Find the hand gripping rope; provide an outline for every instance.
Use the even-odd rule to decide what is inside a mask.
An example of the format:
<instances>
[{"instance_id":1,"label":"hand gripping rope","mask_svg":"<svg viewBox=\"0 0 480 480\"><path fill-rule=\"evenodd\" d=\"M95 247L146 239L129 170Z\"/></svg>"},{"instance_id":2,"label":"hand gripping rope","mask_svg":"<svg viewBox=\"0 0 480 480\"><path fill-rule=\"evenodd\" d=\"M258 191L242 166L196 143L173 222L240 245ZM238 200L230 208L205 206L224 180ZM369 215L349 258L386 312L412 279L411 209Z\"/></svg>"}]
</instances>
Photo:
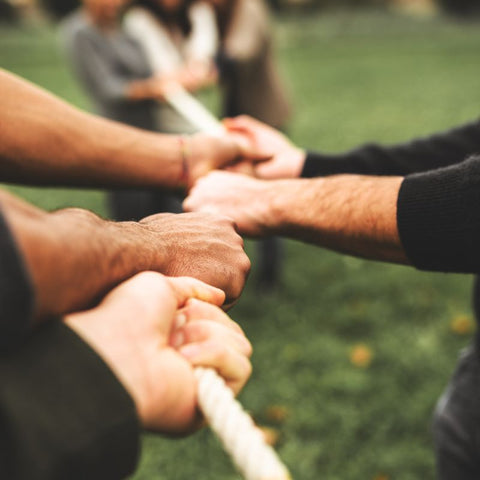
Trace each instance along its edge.
<instances>
[{"instance_id":1,"label":"hand gripping rope","mask_svg":"<svg viewBox=\"0 0 480 480\"><path fill-rule=\"evenodd\" d=\"M200 407L210 426L220 439L223 445L246 480L291 480L290 474L275 452L265 441L262 433L254 424L252 419L244 410L240 403L234 398L233 393L226 385L222 378L212 369L198 367L194 370L198 381L198 400Z\"/></svg>"},{"instance_id":2,"label":"hand gripping rope","mask_svg":"<svg viewBox=\"0 0 480 480\"><path fill-rule=\"evenodd\" d=\"M266 443L262 433L255 425L252 419L244 410L240 403L234 398L233 393L226 385L222 378L212 369L198 367L194 370L198 381L198 400L200 407L210 426L222 442L224 448L231 457L239 470L247 480L291 480L290 474L273 449ZM165 94L166 101L200 131L216 136L221 135L225 132L223 125L199 102L186 91L181 85L172 84Z\"/></svg>"}]
</instances>

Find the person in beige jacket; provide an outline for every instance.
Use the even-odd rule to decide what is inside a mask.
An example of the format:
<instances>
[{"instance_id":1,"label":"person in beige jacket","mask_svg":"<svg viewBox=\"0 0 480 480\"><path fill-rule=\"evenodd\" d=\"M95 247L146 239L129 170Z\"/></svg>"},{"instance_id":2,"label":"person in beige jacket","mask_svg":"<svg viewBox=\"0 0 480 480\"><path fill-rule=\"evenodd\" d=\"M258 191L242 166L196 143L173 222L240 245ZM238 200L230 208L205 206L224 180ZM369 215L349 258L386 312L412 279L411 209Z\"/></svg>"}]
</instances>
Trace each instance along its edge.
<instances>
[{"instance_id":1,"label":"person in beige jacket","mask_svg":"<svg viewBox=\"0 0 480 480\"><path fill-rule=\"evenodd\" d=\"M285 130L290 114L290 106L285 88L275 63L272 33L268 8L262 0L208 0L214 5L219 33L220 45L217 61L222 92L222 117L232 117L243 114L247 114L281 130ZM271 290L280 282L283 254L280 239L272 237L258 241L258 253L259 283L263 290Z\"/></svg>"}]
</instances>

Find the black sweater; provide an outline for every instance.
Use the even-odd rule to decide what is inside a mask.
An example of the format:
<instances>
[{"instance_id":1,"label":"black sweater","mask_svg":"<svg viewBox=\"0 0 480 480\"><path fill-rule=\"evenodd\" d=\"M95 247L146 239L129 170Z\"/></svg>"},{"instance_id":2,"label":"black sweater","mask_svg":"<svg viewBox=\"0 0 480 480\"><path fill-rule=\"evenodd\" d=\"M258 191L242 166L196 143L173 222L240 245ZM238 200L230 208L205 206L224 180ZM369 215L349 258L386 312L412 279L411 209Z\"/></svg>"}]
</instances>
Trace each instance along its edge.
<instances>
[{"instance_id":1,"label":"black sweater","mask_svg":"<svg viewBox=\"0 0 480 480\"><path fill-rule=\"evenodd\" d=\"M0 212L0 477L11 480L120 479L133 472L138 458L140 429L133 400L101 358L71 330L59 320L52 320L32 333L30 328L34 302L31 281L9 230Z\"/></svg>"},{"instance_id":2,"label":"black sweater","mask_svg":"<svg viewBox=\"0 0 480 480\"><path fill-rule=\"evenodd\" d=\"M407 255L416 268L423 270L480 274L480 186L480 122L477 121L449 131L403 144L386 147L372 144L338 155L329 155L317 153L308 153L302 173L303 177L323 176L346 173L372 175L400 175L405 177L400 190L397 205L397 222L400 238ZM476 281L474 300L478 323L480 316L480 282ZM477 346L480 341L477 335Z\"/></svg>"}]
</instances>

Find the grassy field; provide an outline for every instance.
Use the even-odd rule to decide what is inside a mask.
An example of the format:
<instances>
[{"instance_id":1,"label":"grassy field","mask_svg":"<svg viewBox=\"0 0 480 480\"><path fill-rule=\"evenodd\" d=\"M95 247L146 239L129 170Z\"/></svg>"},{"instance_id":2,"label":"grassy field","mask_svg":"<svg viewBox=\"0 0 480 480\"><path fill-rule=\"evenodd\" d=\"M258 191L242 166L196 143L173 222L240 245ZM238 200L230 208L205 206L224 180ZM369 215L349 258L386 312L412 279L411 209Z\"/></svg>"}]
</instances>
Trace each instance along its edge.
<instances>
[{"instance_id":1,"label":"grassy field","mask_svg":"<svg viewBox=\"0 0 480 480\"><path fill-rule=\"evenodd\" d=\"M259 422L275 429L280 436L276 447L297 480L406 480L435 478L430 427L431 416L436 400L450 376L459 351L469 342L472 331L468 276L421 273L410 268L363 261L288 241L284 287L278 294L260 297L255 290L255 258L251 242L247 246L254 264L243 298L231 314L242 325L254 344L254 375L240 398ZM295 114L290 127L291 137L302 146L338 152L369 139L389 143L438 130L475 118L479 113L480 31L477 25L459 25L443 19L415 20L373 12L366 14L343 13L288 16L276 19L277 51L294 100ZM232 480L239 478L214 437L206 430L191 438L174 441L146 434L141 462L133 479ZM54 28L13 30L0 27L0 65L27 77L81 107L89 108L85 98L75 85L64 66ZM47 209L76 204L107 215L102 191L14 188L16 192ZM205 100L215 106L215 94Z\"/></svg>"}]
</instances>

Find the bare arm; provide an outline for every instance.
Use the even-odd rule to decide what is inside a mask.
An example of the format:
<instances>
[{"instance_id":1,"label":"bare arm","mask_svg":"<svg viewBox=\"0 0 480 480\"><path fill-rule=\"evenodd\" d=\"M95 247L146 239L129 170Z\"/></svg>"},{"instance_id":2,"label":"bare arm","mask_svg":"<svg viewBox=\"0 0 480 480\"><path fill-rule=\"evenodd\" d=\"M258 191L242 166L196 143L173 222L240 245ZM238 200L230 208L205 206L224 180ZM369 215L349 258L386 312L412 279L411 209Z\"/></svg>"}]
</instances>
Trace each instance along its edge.
<instances>
[{"instance_id":1,"label":"bare arm","mask_svg":"<svg viewBox=\"0 0 480 480\"><path fill-rule=\"evenodd\" d=\"M409 263L401 244L397 228L397 197L403 177L366 177L354 175L343 175L324 179L304 180L288 180L279 182L277 194L272 200L270 207L274 221L270 227L289 237L307 241L337 251L369 259L400 263Z\"/></svg>"},{"instance_id":2,"label":"bare arm","mask_svg":"<svg viewBox=\"0 0 480 480\"><path fill-rule=\"evenodd\" d=\"M32 279L36 299L35 318L71 312L89 307L114 286L140 271L151 270L174 276L194 276L225 291L229 303L240 295L250 267L248 258L243 250L243 242L235 231L233 222L228 219L206 214L156 215L139 222L123 222L117 223L104 220L87 211L79 209L67 209L49 213L40 210L5 192L0 192L0 200L4 214L16 240Z\"/></svg>"},{"instance_id":3,"label":"bare arm","mask_svg":"<svg viewBox=\"0 0 480 480\"><path fill-rule=\"evenodd\" d=\"M352 175L336 176L323 179L264 181L257 180L241 175L223 172L214 172L198 182L184 203L186 209L221 213L230 217L235 221L241 233L253 236L277 234L309 242L341 252L371 259L401 263L409 263L400 241L396 221L396 204L403 177L367 177Z\"/></svg>"},{"instance_id":4,"label":"bare arm","mask_svg":"<svg viewBox=\"0 0 480 480\"><path fill-rule=\"evenodd\" d=\"M4 181L42 185L55 184L96 187L120 187L127 186L158 187L182 187L183 179L182 153L178 136L151 133L94 116L78 110L45 91L5 71L0 69L0 89L3 99L0 103L0 180ZM246 152L230 137L215 138L199 134L188 138L188 165L191 178L195 178L201 173L233 161Z\"/></svg>"},{"instance_id":5,"label":"bare arm","mask_svg":"<svg viewBox=\"0 0 480 480\"><path fill-rule=\"evenodd\" d=\"M36 299L35 318L59 314L88 307L98 297L125 278L145 268L149 261L147 251L139 252L138 257L134 260L132 250L135 240L128 224L117 224L105 221L86 211L78 209L68 209L50 213L45 212L4 192L0 192L0 199L4 213L24 258L33 283Z\"/></svg>"}]
</instances>

